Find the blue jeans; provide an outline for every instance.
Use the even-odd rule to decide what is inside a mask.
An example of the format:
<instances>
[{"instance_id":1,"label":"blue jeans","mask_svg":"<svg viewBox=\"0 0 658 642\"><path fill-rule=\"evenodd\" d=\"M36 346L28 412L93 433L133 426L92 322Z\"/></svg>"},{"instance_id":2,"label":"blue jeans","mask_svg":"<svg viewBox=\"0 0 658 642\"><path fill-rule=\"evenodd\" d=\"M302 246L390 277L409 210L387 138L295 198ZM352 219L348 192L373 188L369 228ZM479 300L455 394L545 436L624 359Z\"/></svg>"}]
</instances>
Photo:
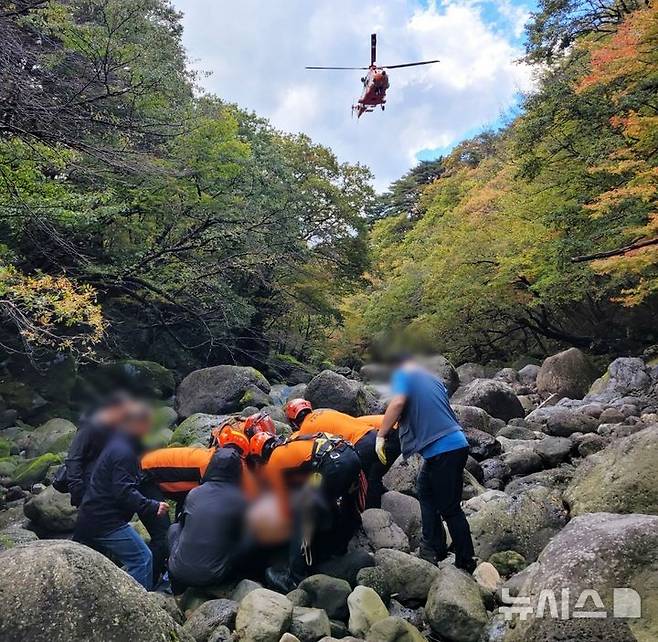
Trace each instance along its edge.
<instances>
[{"instance_id":1,"label":"blue jeans","mask_svg":"<svg viewBox=\"0 0 658 642\"><path fill-rule=\"evenodd\" d=\"M102 536L93 537L93 543L99 547L107 551L123 565L126 572L130 575L147 590L151 589L153 580L152 563L152 553L148 547L132 526L127 524Z\"/></svg>"}]
</instances>

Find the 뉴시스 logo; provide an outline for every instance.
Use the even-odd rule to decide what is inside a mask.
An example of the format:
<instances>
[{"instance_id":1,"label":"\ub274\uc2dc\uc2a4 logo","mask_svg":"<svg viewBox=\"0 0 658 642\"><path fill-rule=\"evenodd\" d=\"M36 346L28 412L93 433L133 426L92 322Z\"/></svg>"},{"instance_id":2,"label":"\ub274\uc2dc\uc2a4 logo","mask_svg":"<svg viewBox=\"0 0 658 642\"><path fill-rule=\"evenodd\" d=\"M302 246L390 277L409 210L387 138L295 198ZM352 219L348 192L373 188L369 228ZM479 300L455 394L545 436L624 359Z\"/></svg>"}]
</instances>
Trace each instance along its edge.
<instances>
[{"instance_id":1,"label":"\ub274\uc2dc\uc2a4 logo","mask_svg":"<svg viewBox=\"0 0 658 642\"><path fill-rule=\"evenodd\" d=\"M531 597L512 597L507 588L502 588L502 601L506 606L499 607L499 613L504 615L505 620L509 621L513 619L515 615L521 620L525 620L532 615L536 618L549 618L567 620L573 618L600 619L609 617L618 618L641 618L641 597L633 588L614 588L612 613L607 610L598 592L592 588L581 591L572 609L570 600L571 594L570 589L566 588L559 590L559 606L555 590L549 589L542 590L538 596L535 607L531 606Z\"/></svg>"}]
</instances>

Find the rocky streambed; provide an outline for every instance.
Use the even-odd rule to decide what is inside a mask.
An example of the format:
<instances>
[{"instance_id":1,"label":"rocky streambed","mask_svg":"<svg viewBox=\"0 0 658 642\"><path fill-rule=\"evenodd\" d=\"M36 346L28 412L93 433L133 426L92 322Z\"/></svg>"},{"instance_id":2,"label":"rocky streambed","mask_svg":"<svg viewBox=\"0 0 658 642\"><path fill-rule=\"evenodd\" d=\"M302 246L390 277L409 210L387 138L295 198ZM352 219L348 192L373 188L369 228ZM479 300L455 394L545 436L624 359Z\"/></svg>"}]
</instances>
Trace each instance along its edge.
<instances>
[{"instance_id":1,"label":"rocky streambed","mask_svg":"<svg viewBox=\"0 0 658 642\"><path fill-rule=\"evenodd\" d=\"M455 367L439 355L426 364L444 379L472 449L467 467L477 482L464 488L464 502L480 564L472 578L445 562L435 567L417 556L421 521L415 486L420 460L398 460L384 478L387 489L381 508L368 510L346 556L326 562L289 595L278 594L249 579L186 595L181 608L167 595L146 592L101 554L67 540L77 517L66 496L56 492L49 484L77 428L70 413L58 413L57 396L45 387L0 383L0 569L0 639L9 641L156 640L311 642L336 639L399 642L428 639L460 642L573 641L654 641L658 637L658 368L649 358L621 357L600 369L580 350L571 349L552 356L540 364L495 371L475 363ZM151 362L122 362L107 367L106 380L146 394L157 404L157 428L151 440L156 445L205 443L211 426L230 413L246 415L263 408L286 433L281 406L289 396L305 396L316 407L330 407L355 415L380 413L386 405L388 371L373 363L356 372L327 370L274 386L254 368L221 366L194 371L176 386L172 373ZM77 374L69 395L86 382ZM510 614L506 606L526 610Z\"/></svg>"}]
</instances>

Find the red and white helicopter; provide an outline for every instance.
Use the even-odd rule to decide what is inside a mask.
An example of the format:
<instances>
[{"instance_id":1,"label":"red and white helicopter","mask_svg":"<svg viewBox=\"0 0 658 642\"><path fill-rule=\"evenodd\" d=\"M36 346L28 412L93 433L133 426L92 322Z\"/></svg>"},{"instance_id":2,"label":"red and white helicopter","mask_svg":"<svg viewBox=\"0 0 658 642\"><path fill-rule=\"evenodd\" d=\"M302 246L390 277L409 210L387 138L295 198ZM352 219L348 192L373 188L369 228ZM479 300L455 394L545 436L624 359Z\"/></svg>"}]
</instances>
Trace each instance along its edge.
<instances>
[{"instance_id":1,"label":"red and white helicopter","mask_svg":"<svg viewBox=\"0 0 658 642\"><path fill-rule=\"evenodd\" d=\"M386 98L386 92L389 87L389 77L386 70L391 69L416 66L436 63L440 60L433 60L393 65L380 66L376 64L376 48L377 38L376 34L371 34L371 64L367 67L339 67L307 66L306 69L319 70L366 70L367 74L361 79L363 86L363 92L356 104L352 106L352 112L357 111L357 119L364 113L373 111L376 106L381 106L382 112L385 108Z\"/></svg>"}]
</instances>

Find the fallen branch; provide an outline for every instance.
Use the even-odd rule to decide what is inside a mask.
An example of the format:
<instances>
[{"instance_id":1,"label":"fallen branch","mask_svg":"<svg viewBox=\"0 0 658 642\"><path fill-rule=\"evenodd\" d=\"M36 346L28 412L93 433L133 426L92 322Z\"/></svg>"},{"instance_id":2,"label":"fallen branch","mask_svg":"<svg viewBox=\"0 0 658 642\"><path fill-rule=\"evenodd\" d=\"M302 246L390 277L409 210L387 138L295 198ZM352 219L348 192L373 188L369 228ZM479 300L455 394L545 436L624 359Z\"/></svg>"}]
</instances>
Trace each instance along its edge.
<instances>
[{"instance_id":1,"label":"fallen branch","mask_svg":"<svg viewBox=\"0 0 658 642\"><path fill-rule=\"evenodd\" d=\"M654 245L658 245L658 237L654 237L656 238L635 242L622 248L585 255L575 256L570 259L572 263L577 263L606 258L614 256L619 256L634 250Z\"/></svg>"}]
</instances>

